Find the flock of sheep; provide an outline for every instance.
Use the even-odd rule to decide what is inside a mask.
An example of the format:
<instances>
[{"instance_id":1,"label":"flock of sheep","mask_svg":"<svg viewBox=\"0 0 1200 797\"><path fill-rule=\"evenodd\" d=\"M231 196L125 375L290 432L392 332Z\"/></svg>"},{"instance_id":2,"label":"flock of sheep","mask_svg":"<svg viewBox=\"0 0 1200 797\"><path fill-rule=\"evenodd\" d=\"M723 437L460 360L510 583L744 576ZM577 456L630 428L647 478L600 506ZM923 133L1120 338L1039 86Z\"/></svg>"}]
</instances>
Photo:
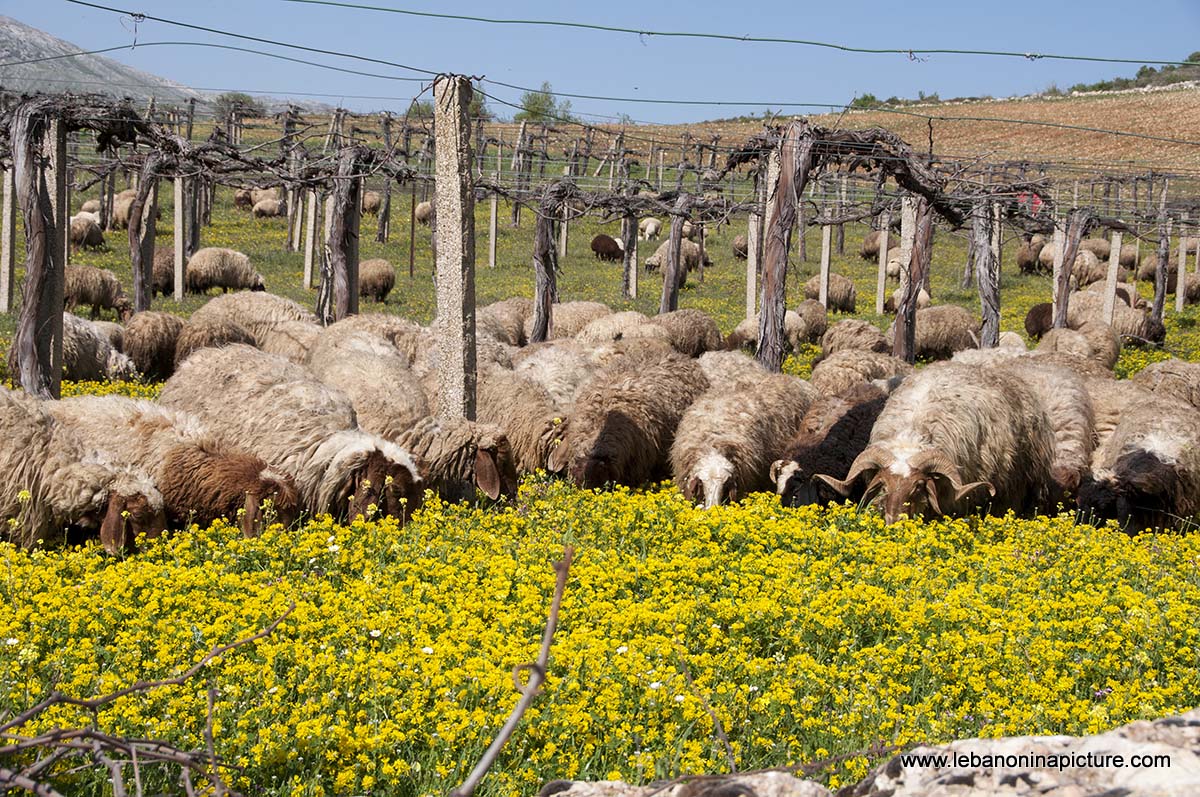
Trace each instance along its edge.
<instances>
[{"instance_id":1,"label":"flock of sheep","mask_svg":"<svg viewBox=\"0 0 1200 797\"><path fill-rule=\"evenodd\" d=\"M588 489L617 483L636 487L669 476L687 497L710 507L762 490L776 490L788 506L848 499L875 503L887 518L1055 510L1061 503L1138 528L1176 525L1200 512L1200 365L1172 360L1150 366L1133 380L1119 382L1111 372L1123 343L1161 340L1163 331L1130 288L1123 289L1112 326L1101 319L1103 299L1095 283L1078 280L1069 302L1068 329L1049 329L1048 312L1036 306L1025 322L1037 348L1006 332L998 349L978 349L979 321L961 306L920 303L915 328L917 357L936 362L917 369L891 356L893 332L852 317L831 324L811 282L804 301L784 317L788 345L820 344L811 379L765 372L754 359L759 319L749 317L725 338L712 318L692 308L650 317L588 301L554 305L550 340L531 345L533 301L514 297L477 309L477 420L437 418L438 352L432 329L390 314L358 314L324 328L298 303L270 293L245 254L213 247L196 252L186 266L189 291L223 290L187 319L156 310L134 314L114 274L91 266L69 266L66 287L67 309L90 308L91 319L64 315L64 367L67 378L166 380L158 402L108 396L42 402L8 389L1 393L6 467L0 497L11 540L26 545L98 534L109 551L128 550L139 533L226 517L252 536L267 522L326 512L340 518L377 513L407 518L429 488L448 501L513 497L520 475L546 469ZM830 278L829 309L854 312L854 282L834 273ZM395 271L382 260L380 270L362 263L364 294L390 291ZM688 266L702 265L702 251L686 237L681 255ZM155 256L156 289L170 258ZM256 207L273 196L238 198ZM106 308L124 323L97 320ZM643 238L660 232L643 222Z\"/></svg>"}]
</instances>

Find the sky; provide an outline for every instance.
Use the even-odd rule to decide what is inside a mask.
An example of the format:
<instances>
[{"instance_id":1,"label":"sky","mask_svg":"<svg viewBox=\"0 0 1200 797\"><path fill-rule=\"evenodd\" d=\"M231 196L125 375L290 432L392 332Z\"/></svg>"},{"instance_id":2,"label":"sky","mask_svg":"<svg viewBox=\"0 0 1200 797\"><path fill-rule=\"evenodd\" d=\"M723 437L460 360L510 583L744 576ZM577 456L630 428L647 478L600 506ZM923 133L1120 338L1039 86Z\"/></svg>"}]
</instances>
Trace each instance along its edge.
<instances>
[{"instance_id":1,"label":"sky","mask_svg":"<svg viewBox=\"0 0 1200 797\"><path fill-rule=\"evenodd\" d=\"M860 94L914 98L921 92L942 97L1016 95L1136 73L1137 65L951 55L854 54L801 45L673 38L535 26L485 24L271 0L96 0L99 4L243 34L405 64L425 70L480 76L521 87L536 87L548 80L556 91L611 97L741 103L745 105L662 105L572 98L572 111L588 121L606 122L624 113L636 121L670 123L706 120L781 109L790 115L820 111L784 103L844 104ZM610 0L602 4L515 0L503 3L359 0L367 5L468 15L593 23L639 29L807 39L868 48L1002 50L1141 59L1180 60L1200 47L1200 0L1054 0L1026 3L935 0L823 2L759 0L753 3ZM351 75L250 54L196 47L154 47L118 50L107 57L192 87L300 96L361 111L390 110L401 113L428 82L428 74L254 43L79 6L62 0L0 0L0 12L87 49L156 41L212 42L255 48L331 65L417 81ZM485 83L490 108L501 117L511 116L522 91Z\"/></svg>"}]
</instances>

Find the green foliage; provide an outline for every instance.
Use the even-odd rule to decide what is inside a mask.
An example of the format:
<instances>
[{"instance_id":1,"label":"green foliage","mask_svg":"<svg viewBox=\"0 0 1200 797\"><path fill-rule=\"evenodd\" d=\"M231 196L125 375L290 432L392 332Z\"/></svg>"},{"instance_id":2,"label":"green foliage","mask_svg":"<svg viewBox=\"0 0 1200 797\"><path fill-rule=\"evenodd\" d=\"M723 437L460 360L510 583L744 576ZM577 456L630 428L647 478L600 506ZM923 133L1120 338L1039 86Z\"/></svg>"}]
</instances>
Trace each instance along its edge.
<instances>
[{"instance_id":1,"label":"green foliage","mask_svg":"<svg viewBox=\"0 0 1200 797\"><path fill-rule=\"evenodd\" d=\"M864 93L855 97L850 104L850 108L861 109L869 109L879 106L880 102L874 94L870 93Z\"/></svg>"},{"instance_id":2,"label":"green foliage","mask_svg":"<svg viewBox=\"0 0 1200 797\"><path fill-rule=\"evenodd\" d=\"M432 119L434 115L434 108L431 100L414 100L410 105L406 115L413 119Z\"/></svg>"},{"instance_id":3,"label":"green foliage","mask_svg":"<svg viewBox=\"0 0 1200 797\"><path fill-rule=\"evenodd\" d=\"M522 110L514 115L514 121L550 122L567 120L575 122L575 118L571 114L571 102L567 100L558 100L554 97L552 86L548 81L544 81L539 90L525 92L519 102Z\"/></svg>"},{"instance_id":4,"label":"green foliage","mask_svg":"<svg viewBox=\"0 0 1200 797\"><path fill-rule=\"evenodd\" d=\"M214 101L214 105L218 119L228 119L234 112L243 117L262 117L267 115L266 109L261 101L242 92L227 92L218 96Z\"/></svg>"}]
</instances>

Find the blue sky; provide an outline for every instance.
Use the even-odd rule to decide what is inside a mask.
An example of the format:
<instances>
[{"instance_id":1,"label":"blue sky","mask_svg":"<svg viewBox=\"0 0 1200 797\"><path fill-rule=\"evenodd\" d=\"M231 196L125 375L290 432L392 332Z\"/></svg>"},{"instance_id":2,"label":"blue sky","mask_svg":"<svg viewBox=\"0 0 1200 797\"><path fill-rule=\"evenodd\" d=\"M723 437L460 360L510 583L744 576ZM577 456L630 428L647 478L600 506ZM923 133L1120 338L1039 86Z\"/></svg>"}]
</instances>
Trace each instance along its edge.
<instances>
[{"instance_id":1,"label":"blue sky","mask_svg":"<svg viewBox=\"0 0 1200 797\"><path fill-rule=\"evenodd\" d=\"M788 102L845 103L859 93L907 97L936 92L943 98L973 95L1007 96L1136 73L1134 65L936 55L917 62L900 55L848 54L795 45L672 39L588 31L447 21L265 0L110 0L100 3L241 33L404 63L430 70L478 75L521 86L536 86L548 79L557 91L626 97L743 101L746 107L644 105L575 99L572 110L596 121L624 112L638 121L685 122L756 112ZM1200 0L1106 0L1009 3L937 0L830 2L636 2L616 0L595 4L511 0L505 3L439 3L420 0L364 0L371 5L449 13L577 21L639 28L814 39L865 47L982 49L1179 60L1200 47ZM330 95L316 99L360 110L403 110L422 84L336 73L247 54L196 48L154 47L109 54L123 63L196 87ZM179 40L261 46L148 21L136 25L128 18L55 0L0 0L0 12L89 49L132 43L135 30L139 42ZM354 69L414 78L414 73L325 55L308 55L262 45L263 49ZM485 89L501 99L515 101L521 92L493 86ZM491 102L494 111L509 116L513 109ZM350 99L353 94L396 99Z\"/></svg>"}]
</instances>

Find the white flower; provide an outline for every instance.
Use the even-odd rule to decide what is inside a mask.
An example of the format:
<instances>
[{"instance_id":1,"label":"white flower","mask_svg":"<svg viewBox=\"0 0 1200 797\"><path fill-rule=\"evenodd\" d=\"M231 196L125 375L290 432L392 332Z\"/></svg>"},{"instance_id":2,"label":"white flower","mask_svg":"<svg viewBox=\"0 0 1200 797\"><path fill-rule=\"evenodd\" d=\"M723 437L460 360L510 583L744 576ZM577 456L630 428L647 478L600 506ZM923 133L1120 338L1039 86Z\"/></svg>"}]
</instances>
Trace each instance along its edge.
<instances>
[{"instance_id":1,"label":"white flower","mask_svg":"<svg viewBox=\"0 0 1200 797\"><path fill-rule=\"evenodd\" d=\"M332 544L336 542L336 536L331 535L327 540L327 543L332 545Z\"/></svg>"},{"instance_id":2,"label":"white flower","mask_svg":"<svg viewBox=\"0 0 1200 797\"><path fill-rule=\"evenodd\" d=\"M674 699L676 703L681 703L685 701L685 696L683 695L676 695Z\"/></svg>"},{"instance_id":3,"label":"white flower","mask_svg":"<svg viewBox=\"0 0 1200 797\"><path fill-rule=\"evenodd\" d=\"M381 636L382 632L377 629L373 629L369 631L369 635L373 638L377 638Z\"/></svg>"},{"instance_id":4,"label":"white flower","mask_svg":"<svg viewBox=\"0 0 1200 797\"><path fill-rule=\"evenodd\" d=\"M6 644L9 646L14 646L19 644L20 640L14 637L6 638Z\"/></svg>"},{"instance_id":5,"label":"white flower","mask_svg":"<svg viewBox=\"0 0 1200 797\"><path fill-rule=\"evenodd\" d=\"M628 648L626 645L621 645L615 650L619 654L623 654L627 652Z\"/></svg>"},{"instance_id":6,"label":"white flower","mask_svg":"<svg viewBox=\"0 0 1200 797\"><path fill-rule=\"evenodd\" d=\"M752 685L747 689L751 692L755 692L760 688L756 685Z\"/></svg>"},{"instance_id":7,"label":"white flower","mask_svg":"<svg viewBox=\"0 0 1200 797\"><path fill-rule=\"evenodd\" d=\"M421 649L424 654L429 655L433 655L434 651L431 647L426 646Z\"/></svg>"},{"instance_id":8,"label":"white flower","mask_svg":"<svg viewBox=\"0 0 1200 797\"><path fill-rule=\"evenodd\" d=\"M662 683L658 681L655 681L649 684L649 689L656 690L662 687Z\"/></svg>"},{"instance_id":9,"label":"white flower","mask_svg":"<svg viewBox=\"0 0 1200 797\"><path fill-rule=\"evenodd\" d=\"M336 553L340 550L339 546L335 544L331 544L327 550L332 553Z\"/></svg>"}]
</instances>

